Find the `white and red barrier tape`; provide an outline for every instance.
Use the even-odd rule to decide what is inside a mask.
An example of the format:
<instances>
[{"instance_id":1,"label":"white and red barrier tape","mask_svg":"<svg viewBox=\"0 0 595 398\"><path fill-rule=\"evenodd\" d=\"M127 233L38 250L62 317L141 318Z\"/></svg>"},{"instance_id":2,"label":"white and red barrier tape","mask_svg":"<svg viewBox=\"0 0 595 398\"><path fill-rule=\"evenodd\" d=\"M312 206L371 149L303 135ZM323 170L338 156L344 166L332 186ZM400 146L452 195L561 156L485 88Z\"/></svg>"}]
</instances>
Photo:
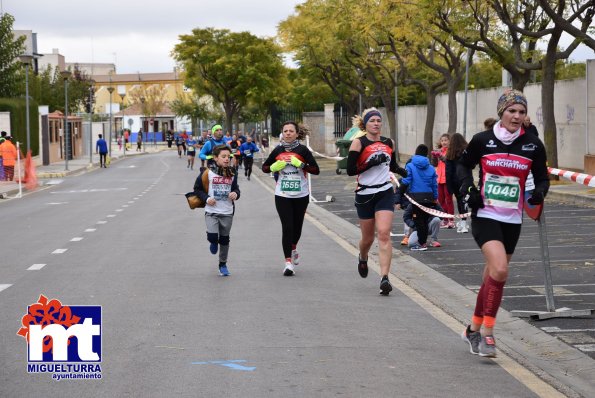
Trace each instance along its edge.
<instances>
[{"instance_id":1,"label":"white and red barrier tape","mask_svg":"<svg viewBox=\"0 0 595 398\"><path fill-rule=\"evenodd\" d=\"M409 196L410 195L405 194L405 196L411 203L427 213L441 218L448 218L452 219L457 218L463 219L471 216L471 212L463 214L454 215L434 209L423 206L418 203ZM398 179L392 172L391 175L391 180L396 184L397 188L400 186Z\"/></svg>"},{"instance_id":2,"label":"white and red barrier tape","mask_svg":"<svg viewBox=\"0 0 595 398\"><path fill-rule=\"evenodd\" d=\"M595 177L587 174L569 171L548 167L549 173L553 175L559 176L577 183L591 187L595 187Z\"/></svg>"}]
</instances>

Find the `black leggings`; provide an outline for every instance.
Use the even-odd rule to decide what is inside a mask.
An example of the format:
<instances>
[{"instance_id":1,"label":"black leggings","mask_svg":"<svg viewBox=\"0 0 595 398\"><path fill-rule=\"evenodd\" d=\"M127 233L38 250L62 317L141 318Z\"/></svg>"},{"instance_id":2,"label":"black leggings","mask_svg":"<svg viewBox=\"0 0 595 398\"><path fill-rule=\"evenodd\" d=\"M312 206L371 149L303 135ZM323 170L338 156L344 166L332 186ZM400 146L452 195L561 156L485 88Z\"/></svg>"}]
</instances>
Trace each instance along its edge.
<instances>
[{"instance_id":1,"label":"black leggings","mask_svg":"<svg viewBox=\"0 0 595 398\"><path fill-rule=\"evenodd\" d=\"M291 258L292 245L297 245L298 242L301 236L302 228L307 207L309 203L309 196L297 198L288 198L275 195L275 205L281 221L282 227L282 245L285 258Z\"/></svg>"},{"instance_id":2,"label":"black leggings","mask_svg":"<svg viewBox=\"0 0 595 398\"><path fill-rule=\"evenodd\" d=\"M253 159L252 157L245 157L244 162L245 175L249 177L252 173Z\"/></svg>"}]
</instances>

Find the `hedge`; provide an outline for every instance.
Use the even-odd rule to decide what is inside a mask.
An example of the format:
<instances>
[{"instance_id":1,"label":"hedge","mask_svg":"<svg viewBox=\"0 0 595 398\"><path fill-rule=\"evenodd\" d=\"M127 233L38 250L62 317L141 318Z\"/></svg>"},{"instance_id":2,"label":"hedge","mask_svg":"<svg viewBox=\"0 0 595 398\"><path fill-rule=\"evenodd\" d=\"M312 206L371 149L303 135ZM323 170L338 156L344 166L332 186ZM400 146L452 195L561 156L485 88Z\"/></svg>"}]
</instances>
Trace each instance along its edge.
<instances>
[{"instance_id":1,"label":"hedge","mask_svg":"<svg viewBox=\"0 0 595 398\"><path fill-rule=\"evenodd\" d=\"M26 140L26 103L25 98L0 98L0 112L10 112L11 131L7 131L13 138L16 146L16 141L20 142L22 152L25 156L27 147ZM38 104L31 98L29 102L30 108L29 114L30 118L30 146L33 156L39 155L39 117Z\"/></svg>"}]
</instances>

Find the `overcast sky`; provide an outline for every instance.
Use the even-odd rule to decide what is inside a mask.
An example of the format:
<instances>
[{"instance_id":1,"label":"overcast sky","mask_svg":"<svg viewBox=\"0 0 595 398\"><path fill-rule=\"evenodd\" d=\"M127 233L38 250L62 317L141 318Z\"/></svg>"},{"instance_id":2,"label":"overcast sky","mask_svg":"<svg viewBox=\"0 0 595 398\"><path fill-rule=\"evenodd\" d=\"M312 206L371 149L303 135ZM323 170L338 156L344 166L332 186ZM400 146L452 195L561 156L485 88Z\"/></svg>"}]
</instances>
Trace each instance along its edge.
<instances>
[{"instance_id":1,"label":"overcast sky","mask_svg":"<svg viewBox=\"0 0 595 398\"><path fill-rule=\"evenodd\" d=\"M115 63L118 73L153 72L167 72L173 70L174 62L169 55L181 34L189 34L193 28L212 27L234 31L248 31L257 36L275 37L278 23L294 13L294 7L304 0L167 0L158 2L147 0L0 0L3 11L15 17L14 30L31 30L37 34L38 53L51 53L55 47L66 58L66 62L98 62Z\"/></svg>"},{"instance_id":2,"label":"overcast sky","mask_svg":"<svg viewBox=\"0 0 595 398\"><path fill-rule=\"evenodd\" d=\"M18 30L31 30L37 34L39 53L51 53L55 47L66 58L66 62L92 62L115 63L118 73L153 72L167 72L173 69L174 63L169 54L177 42L179 34L189 34L193 28L212 27L234 31L248 31L257 36L275 37L278 23L294 13L294 7L305 0L166 0L157 2L148 0L0 0L3 11L12 14L15 18L14 28ZM595 58L593 51L583 45L570 57L576 61Z\"/></svg>"}]
</instances>

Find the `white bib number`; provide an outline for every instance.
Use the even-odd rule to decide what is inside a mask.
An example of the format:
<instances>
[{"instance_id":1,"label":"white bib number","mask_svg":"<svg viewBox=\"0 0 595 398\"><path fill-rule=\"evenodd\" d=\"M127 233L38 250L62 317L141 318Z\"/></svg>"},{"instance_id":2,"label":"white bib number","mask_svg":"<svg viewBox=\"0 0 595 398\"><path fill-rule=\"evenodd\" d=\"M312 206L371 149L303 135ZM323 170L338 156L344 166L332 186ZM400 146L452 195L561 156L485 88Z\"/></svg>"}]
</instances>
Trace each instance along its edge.
<instances>
[{"instance_id":1,"label":"white bib number","mask_svg":"<svg viewBox=\"0 0 595 398\"><path fill-rule=\"evenodd\" d=\"M288 195L298 195L301 191L301 179L297 176L282 176L280 183L280 187L282 192Z\"/></svg>"},{"instance_id":2,"label":"white bib number","mask_svg":"<svg viewBox=\"0 0 595 398\"><path fill-rule=\"evenodd\" d=\"M500 176L487 173L484 185L484 195L487 204L495 207L508 208L518 208L520 193L519 177L509 176Z\"/></svg>"}]
</instances>

